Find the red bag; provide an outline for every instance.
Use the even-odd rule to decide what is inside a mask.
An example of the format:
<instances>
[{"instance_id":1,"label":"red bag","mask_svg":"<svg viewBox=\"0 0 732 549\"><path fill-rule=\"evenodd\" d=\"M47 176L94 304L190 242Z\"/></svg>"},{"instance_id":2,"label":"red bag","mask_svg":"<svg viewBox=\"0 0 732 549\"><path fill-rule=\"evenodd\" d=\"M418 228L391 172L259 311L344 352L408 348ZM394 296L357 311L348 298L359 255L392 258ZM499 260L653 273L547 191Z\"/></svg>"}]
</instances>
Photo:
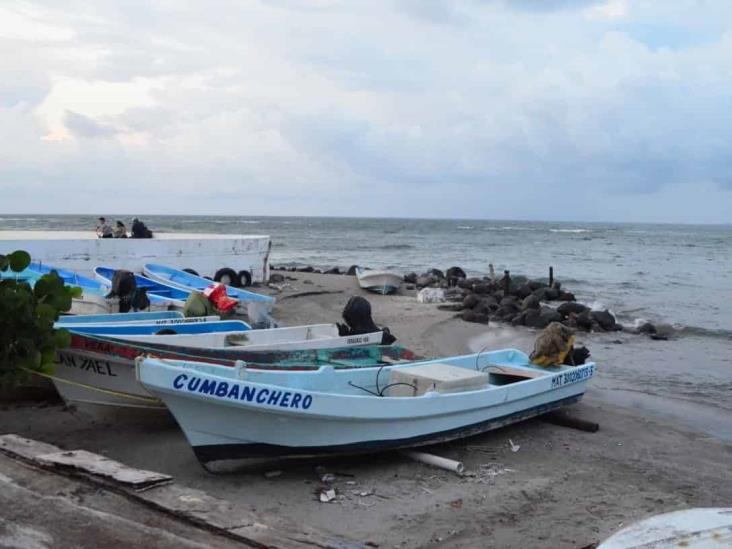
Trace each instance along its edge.
<instances>
[{"instance_id":1,"label":"red bag","mask_svg":"<svg viewBox=\"0 0 732 549\"><path fill-rule=\"evenodd\" d=\"M239 301L228 296L225 285L220 283L214 283L203 290L203 293L207 298L219 311L228 312L235 308L238 305Z\"/></svg>"}]
</instances>

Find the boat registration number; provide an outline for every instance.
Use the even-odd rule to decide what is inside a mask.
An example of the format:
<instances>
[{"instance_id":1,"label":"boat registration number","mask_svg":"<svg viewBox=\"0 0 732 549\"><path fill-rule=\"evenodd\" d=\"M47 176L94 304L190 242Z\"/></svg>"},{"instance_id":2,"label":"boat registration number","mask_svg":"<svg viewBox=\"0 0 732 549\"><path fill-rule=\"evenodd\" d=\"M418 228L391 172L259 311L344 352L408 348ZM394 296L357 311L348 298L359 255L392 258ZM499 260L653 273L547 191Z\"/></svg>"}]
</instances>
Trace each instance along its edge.
<instances>
[{"instance_id":1,"label":"boat registration number","mask_svg":"<svg viewBox=\"0 0 732 549\"><path fill-rule=\"evenodd\" d=\"M587 365L582 367L566 372L555 375L552 379L552 389L586 380L593 376L594 372L594 365Z\"/></svg>"}]
</instances>

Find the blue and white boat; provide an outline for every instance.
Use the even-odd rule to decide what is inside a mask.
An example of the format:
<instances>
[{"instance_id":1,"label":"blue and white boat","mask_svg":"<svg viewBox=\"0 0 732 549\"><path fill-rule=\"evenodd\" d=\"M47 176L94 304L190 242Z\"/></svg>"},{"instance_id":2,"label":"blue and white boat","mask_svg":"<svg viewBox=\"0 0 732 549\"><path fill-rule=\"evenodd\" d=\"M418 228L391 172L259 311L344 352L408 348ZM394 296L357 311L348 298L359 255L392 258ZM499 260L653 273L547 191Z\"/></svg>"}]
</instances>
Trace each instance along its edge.
<instances>
[{"instance_id":1,"label":"blue and white boat","mask_svg":"<svg viewBox=\"0 0 732 549\"><path fill-rule=\"evenodd\" d=\"M341 336L337 324L316 324L272 329L260 329L239 333L214 332L170 335L115 335L119 339L185 353L203 353L207 354L219 352L223 354L233 351L235 355L229 359L237 359L236 352L305 350L310 349L327 349L379 345L383 344L384 332L380 330L371 333Z\"/></svg>"},{"instance_id":2,"label":"blue and white boat","mask_svg":"<svg viewBox=\"0 0 732 549\"><path fill-rule=\"evenodd\" d=\"M240 362L234 367L194 362L140 357L136 360L137 378L149 392L161 399L176 418L200 462L204 464L222 460L243 460L267 456L286 457L365 453L439 443L474 435L538 415L580 400L595 369L594 363L546 368L531 365L526 354L516 350L503 350L481 354L355 370L338 370L328 365L314 372L284 372L255 370ZM484 371L484 385L456 392L427 391L415 396L394 396L404 394L393 381L405 367L426 366L462 371L466 377Z\"/></svg>"},{"instance_id":3,"label":"blue and white boat","mask_svg":"<svg viewBox=\"0 0 732 549\"><path fill-rule=\"evenodd\" d=\"M180 270L162 265L152 263L144 264L143 272L145 276L151 280L187 291L195 290L201 292L215 282L208 279ZM241 289L226 285L227 296L239 300L241 305L245 307L250 304L254 303L258 305L258 309L269 314L276 300L272 297Z\"/></svg>"},{"instance_id":4,"label":"blue and white boat","mask_svg":"<svg viewBox=\"0 0 732 549\"><path fill-rule=\"evenodd\" d=\"M88 325L82 324L64 327L70 331L81 334L107 335L117 337L140 335L153 335L161 333L168 334L207 334L216 333L237 334L250 330L250 325L240 320L197 322L170 324L146 323L145 324L129 323L107 324Z\"/></svg>"},{"instance_id":5,"label":"blue and white boat","mask_svg":"<svg viewBox=\"0 0 732 549\"><path fill-rule=\"evenodd\" d=\"M184 318L183 312L177 311L142 311L140 312L117 313L89 315L61 316L56 323L57 326L61 326L85 324L152 323L156 323L162 321L175 320Z\"/></svg>"},{"instance_id":6,"label":"blue and white boat","mask_svg":"<svg viewBox=\"0 0 732 549\"><path fill-rule=\"evenodd\" d=\"M401 284L402 280L402 276L395 273L383 270L374 270L357 267L355 273L360 287L366 290L384 295L395 293Z\"/></svg>"},{"instance_id":7,"label":"blue and white boat","mask_svg":"<svg viewBox=\"0 0 732 549\"><path fill-rule=\"evenodd\" d=\"M190 290L184 290L151 280L139 274L134 274L137 288L145 288L148 297L151 303L164 303L169 307L183 309L186 300L190 294ZM116 270L111 268L99 266L94 268L94 273L96 277L108 291L111 290L113 277Z\"/></svg>"},{"instance_id":8,"label":"blue and white boat","mask_svg":"<svg viewBox=\"0 0 732 549\"><path fill-rule=\"evenodd\" d=\"M188 324L216 322L221 321L220 317L216 315L205 316L201 317L184 317L179 311L160 311L178 313L180 316L161 318L145 318L137 320L133 319L128 320L123 318L129 313L117 313L118 317L110 321L99 320L95 322L86 318L81 322L67 321L66 317L62 317L54 323L56 328L64 328L73 329L77 327L82 327L89 330L106 327L142 325L156 325L161 327L160 329L173 327L177 325ZM91 317L110 317L113 315L80 315Z\"/></svg>"},{"instance_id":9,"label":"blue and white boat","mask_svg":"<svg viewBox=\"0 0 732 549\"><path fill-rule=\"evenodd\" d=\"M0 273L0 278L12 278L26 281L32 285L43 276L55 271L66 285L82 288L82 295L72 300L72 307L69 313L74 315L111 313L117 301L105 298L107 291L102 284L96 280L65 269L33 261L26 269L19 273Z\"/></svg>"}]
</instances>

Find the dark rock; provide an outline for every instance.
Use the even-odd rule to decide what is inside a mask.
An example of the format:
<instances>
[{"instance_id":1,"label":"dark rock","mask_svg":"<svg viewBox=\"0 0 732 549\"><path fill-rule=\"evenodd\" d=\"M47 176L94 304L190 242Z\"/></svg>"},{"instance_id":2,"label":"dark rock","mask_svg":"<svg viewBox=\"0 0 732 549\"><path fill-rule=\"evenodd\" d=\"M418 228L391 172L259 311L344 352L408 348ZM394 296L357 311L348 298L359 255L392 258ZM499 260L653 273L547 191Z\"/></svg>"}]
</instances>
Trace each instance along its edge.
<instances>
[{"instance_id":1,"label":"dark rock","mask_svg":"<svg viewBox=\"0 0 732 549\"><path fill-rule=\"evenodd\" d=\"M566 302L568 303L563 303L557 307L557 310L562 316L567 317L572 313L579 314L589 309L584 305L579 303L573 302Z\"/></svg>"},{"instance_id":2,"label":"dark rock","mask_svg":"<svg viewBox=\"0 0 732 549\"><path fill-rule=\"evenodd\" d=\"M474 292L483 295L485 295L491 292L491 285L483 282L474 285Z\"/></svg>"},{"instance_id":3,"label":"dark rock","mask_svg":"<svg viewBox=\"0 0 732 549\"><path fill-rule=\"evenodd\" d=\"M445 277L444 273L441 270L434 268L428 270L425 274L425 276L433 276L439 279L444 279Z\"/></svg>"},{"instance_id":4,"label":"dark rock","mask_svg":"<svg viewBox=\"0 0 732 549\"><path fill-rule=\"evenodd\" d=\"M544 294L545 300L550 301L555 300L559 297L560 293L561 292L557 289L553 288L547 288L544 290Z\"/></svg>"},{"instance_id":5,"label":"dark rock","mask_svg":"<svg viewBox=\"0 0 732 549\"><path fill-rule=\"evenodd\" d=\"M514 326L526 325L525 324L527 314L527 311L523 311L523 312L515 316L511 319L511 324Z\"/></svg>"},{"instance_id":6,"label":"dark rock","mask_svg":"<svg viewBox=\"0 0 732 549\"><path fill-rule=\"evenodd\" d=\"M455 266L448 268L445 274L446 278L451 279L466 279L466 274L462 268Z\"/></svg>"},{"instance_id":7,"label":"dark rock","mask_svg":"<svg viewBox=\"0 0 732 549\"><path fill-rule=\"evenodd\" d=\"M557 300L562 301L571 302L576 301L576 299L573 293L564 291L560 291Z\"/></svg>"},{"instance_id":8,"label":"dark rock","mask_svg":"<svg viewBox=\"0 0 732 549\"><path fill-rule=\"evenodd\" d=\"M526 282L518 287L515 294L518 298L523 299L527 297L532 294L532 289Z\"/></svg>"},{"instance_id":9,"label":"dark rock","mask_svg":"<svg viewBox=\"0 0 732 549\"><path fill-rule=\"evenodd\" d=\"M325 271L325 274L334 274L336 275L341 274L339 268L337 267L333 267Z\"/></svg>"},{"instance_id":10,"label":"dark rock","mask_svg":"<svg viewBox=\"0 0 732 549\"><path fill-rule=\"evenodd\" d=\"M546 327L541 318L541 311L537 309L528 309L524 311L523 318L523 325L529 327L538 328L542 328Z\"/></svg>"},{"instance_id":11,"label":"dark rock","mask_svg":"<svg viewBox=\"0 0 732 549\"><path fill-rule=\"evenodd\" d=\"M525 310L526 309L540 309L541 305L539 300L536 296L532 294L523 299L521 307Z\"/></svg>"},{"instance_id":12,"label":"dark rock","mask_svg":"<svg viewBox=\"0 0 732 549\"><path fill-rule=\"evenodd\" d=\"M472 279L459 279L457 282L457 286L466 289L472 290L473 286L478 282L474 282L479 279L470 278Z\"/></svg>"},{"instance_id":13,"label":"dark rock","mask_svg":"<svg viewBox=\"0 0 732 549\"><path fill-rule=\"evenodd\" d=\"M447 301L458 302L462 302L466 292L462 288L453 287L446 289L445 293L445 297Z\"/></svg>"},{"instance_id":14,"label":"dark rock","mask_svg":"<svg viewBox=\"0 0 732 549\"><path fill-rule=\"evenodd\" d=\"M617 326L615 318L607 309L603 311L591 311L591 317L603 330L608 331L613 331L617 329Z\"/></svg>"},{"instance_id":15,"label":"dark rock","mask_svg":"<svg viewBox=\"0 0 732 549\"><path fill-rule=\"evenodd\" d=\"M513 306L517 308L518 308L518 306L516 298L512 296L505 296L500 300L499 305L502 306Z\"/></svg>"},{"instance_id":16,"label":"dark rock","mask_svg":"<svg viewBox=\"0 0 732 549\"><path fill-rule=\"evenodd\" d=\"M561 282L557 280L554 280L551 286L551 288L561 291Z\"/></svg>"},{"instance_id":17,"label":"dark rock","mask_svg":"<svg viewBox=\"0 0 732 549\"><path fill-rule=\"evenodd\" d=\"M459 312L463 310L463 307L461 303L452 303L448 304L439 304L436 309L455 312Z\"/></svg>"},{"instance_id":18,"label":"dark rock","mask_svg":"<svg viewBox=\"0 0 732 549\"><path fill-rule=\"evenodd\" d=\"M415 290L416 288L414 284L408 284L406 287L407 290Z\"/></svg>"},{"instance_id":19,"label":"dark rock","mask_svg":"<svg viewBox=\"0 0 732 549\"><path fill-rule=\"evenodd\" d=\"M520 312L518 306L514 303L508 303L510 304L501 305L495 310L494 314L501 319L508 322Z\"/></svg>"},{"instance_id":20,"label":"dark rock","mask_svg":"<svg viewBox=\"0 0 732 549\"><path fill-rule=\"evenodd\" d=\"M481 303L483 303L485 307L489 308L491 311L495 311L499 307L499 303L498 302L493 296L489 295L487 296L486 296L481 299Z\"/></svg>"},{"instance_id":21,"label":"dark rock","mask_svg":"<svg viewBox=\"0 0 732 549\"><path fill-rule=\"evenodd\" d=\"M657 329L654 325L649 322L646 322L639 327L637 331L642 334L655 334L657 333Z\"/></svg>"},{"instance_id":22,"label":"dark rock","mask_svg":"<svg viewBox=\"0 0 732 549\"><path fill-rule=\"evenodd\" d=\"M422 288L430 286L435 282L436 282L436 279L432 277L425 276L421 276L417 278L416 284L417 288Z\"/></svg>"},{"instance_id":23,"label":"dark rock","mask_svg":"<svg viewBox=\"0 0 732 549\"><path fill-rule=\"evenodd\" d=\"M357 265L353 265L347 270L346 274L350 276L355 276L357 267L358 267Z\"/></svg>"},{"instance_id":24,"label":"dark rock","mask_svg":"<svg viewBox=\"0 0 732 549\"><path fill-rule=\"evenodd\" d=\"M298 272L309 273L315 272L314 271L315 269L311 266L306 266L297 269Z\"/></svg>"},{"instance_id":25,"label":"dark rock","mask_svg":"<svg viewBox=\"0 0 732 549\"><path fill-rule=\"evenodd\" d=\"M546 293L548 289L549 288L541 287L532 291L532 295L539 299L541 301L547 301L546 294Z\"/></svg>"},{"instance_id":26,"label":"dark rock","mask_svg":"<svg viewBox=\"0 0 732 549\"><path fill-rule=\"evenodd\" d=\"M541 307L541 314L542 318L546 319L547 325L552 322L559 322L562 320L562 316L557 310L550 307Z\"/></svg>"},{"instance_id":27,"label":"dark rock","mask_svg":"<svg viewBox=\"0 0 732 549\"><path fill-rule=\"evenodd\" d=\"M533 292L541 288L544 288L548 285L544 283L536 280L529 280L527 283Z\"/></svg>"},{"instance_id":28,"label":"dark rock","mask_svg":"<svg viewBox=\"0 0 732 549\"><path fill-rule=\"evenodd\" d=\"M462 311L460 315L463 320L469 322L475 322L476 314L472 309L466 309Z\"/></svg>"},{"instance_id":29,"label":"dark rock","mask_svg":"<svg viewBox=\"0 0 732 549\"><path fill-rule=\"evenodd\" d=\"M587 331L592 330L593 320L589 310L586 310L581 313L577 314L575 320L577 328Z\"/></svg>"},{"instance_id":30,"label":"dark rock","mask_svg":"<svg viewBox=\"0 0 732 549\"><path fill-rule=\"evenodd\" d=\"M415 284L417 281L418 277L417 273L413 272L407 273L409 274L404 275L404 281L407 283Z\"/></svg>"},{"instance_id":31,"label":"dark rock","mask_svg":"<svg viewBox=\"0 0 732 549\"><path fill-rule=\"evenodd\" d=\"M321 270L317 268L310 272L312 272L316 274L321 274L324 272Z\"/></svg>"},{"instance_id":32,"label":"dark rock","mask_svg":"<svg viewBox=\"0 0 732 549\"><path fill-rule=\"evenodd\" d=\"M297 271L297 267L293 267L295 266L289 268L290 273L291 272L295 272Z\"/></svg>"},{"instance_id":33,"label":"dark rock","mask_svg":"<svg viewBox=\"0 0 732 549\"><path fill-rule=\"evenodd\" d=\"M481 301L478 295L474 294L467 294L463 300L463 307L467 309L472 309Z\"/></svg>"},{"instance_id":34,"label":"dark rock","mask_svg":"<svg viewBox=\"0 0 732 549\"><path fill-rule=\"evenodd\" d=\"M272 283L282 283L286 280L285 279L284 275L277 273L275 273L270 275L269 282Z\"/></svg>"}]
</instances>

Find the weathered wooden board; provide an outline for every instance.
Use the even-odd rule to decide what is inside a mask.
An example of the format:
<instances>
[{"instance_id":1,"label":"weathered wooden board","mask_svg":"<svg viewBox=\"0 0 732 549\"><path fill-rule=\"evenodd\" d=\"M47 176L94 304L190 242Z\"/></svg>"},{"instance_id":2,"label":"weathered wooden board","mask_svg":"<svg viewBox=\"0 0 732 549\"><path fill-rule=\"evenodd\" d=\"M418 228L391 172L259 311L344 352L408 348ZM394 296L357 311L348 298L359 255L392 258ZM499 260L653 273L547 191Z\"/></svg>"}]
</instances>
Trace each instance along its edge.
<instances>
[{"instance_id":1,"label":"weathered wooden board","mask_svg":"<svg viewBox=\"0 0 732 549\"><path fill-rule=\"evenodd\" d=\"M39 455L35 458L44 465L61 468L68 468L104 478L138 490L147 489L162 484L172 482L173 478L168 475L129 467L121 463L84 450L53 452Z\"/></svg>"}]
</instances>

